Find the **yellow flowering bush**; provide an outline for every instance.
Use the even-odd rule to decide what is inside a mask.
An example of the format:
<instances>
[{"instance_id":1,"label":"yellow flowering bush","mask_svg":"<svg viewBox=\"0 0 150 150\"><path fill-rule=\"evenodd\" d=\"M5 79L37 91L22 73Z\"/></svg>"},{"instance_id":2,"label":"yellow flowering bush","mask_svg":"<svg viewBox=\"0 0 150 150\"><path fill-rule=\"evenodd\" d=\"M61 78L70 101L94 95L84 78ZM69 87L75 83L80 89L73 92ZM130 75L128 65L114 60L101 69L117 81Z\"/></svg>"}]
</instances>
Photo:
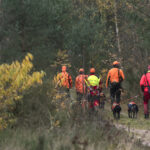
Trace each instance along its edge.
<instances>
[{"instance_id":1,"label":"yellow flowering bush","mask_svg":"<svg viewBox=\"0 0 150 150\"><path fill-rule=\"evenodd\" d=\"M16 119L13 113L16 107L16 102L21 100L24 94L30 87L35 85L38 84L42 84L42 79L45 74L44 72L36 72L30 73L32 68L33 68L33 65L31 61L33 60L33 56L29 53L28 53L23 60L22 63L16 61L9 65L10 64L4 64L0 65L0 113L0 129L6 128L9 124L14 123Z\"/></svg>"}]
</instances>

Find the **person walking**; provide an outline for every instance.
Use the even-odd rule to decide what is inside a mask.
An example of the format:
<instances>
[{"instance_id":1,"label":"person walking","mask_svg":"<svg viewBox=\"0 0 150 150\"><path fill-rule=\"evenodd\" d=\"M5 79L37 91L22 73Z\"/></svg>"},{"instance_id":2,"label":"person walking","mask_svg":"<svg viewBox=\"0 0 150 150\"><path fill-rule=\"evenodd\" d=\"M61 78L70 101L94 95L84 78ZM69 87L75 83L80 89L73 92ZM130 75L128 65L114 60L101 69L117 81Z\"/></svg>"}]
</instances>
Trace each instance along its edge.
<instances>
[{"instance_id":1,"label":"person walking","mask_svg":"<svg viewBox=\"0 0 150 150\"><path fill-rule=\"evenodd\" d=\"M125 77L123 72L120 68L119 70L120 64L118 61L114 61L113 64L113 68L109 70L107 77L106 83L106 87L107 89L109 85L110 90L111 104L111 105L115 102L119 104L120 103L121 91L121 84L123 80L124 82Z\"/></svg>"},{"instance_id":2,"label":"person walking","mask_svg":"<svg viewBox=\"0 0 150 150\"><path fill-rule=\"evenodd\" d=\"M85 81L86 80L88 76L84 74L84 69L82 68L79 69L79 75L76 77L75 82L75 86L77 95L77 99L80 103L81 101L81 99L85 96L86 92L86 88Z\"/></svg>"},{"instance_id":3,"label":"person walking","mask_svg":"<svg viewBox=\"0 0 150 150\"><path fill-rule=\"evenodd\" d=\"M150 64L148 67L148 71L144 74L142 76L140 80L140 86L144 96L143 98L144 108L144 116L146 119L149 118L148 101L149 103L150 97Z\"/></svg>"},{"instance_id":4,"label":"person walking","mask_svg":"<svg viewBox=\"0 0 150 150\"><path fill-rule=\"evenodd\" d=\"M102 90L102 84L101 79L96 76L95 73L95 68L91 68L90 70L90 74L86 81L86 83L88 90L88 96L89 108L92 108L93 109L100 106L100 93Z\"/></svg>"},{"instance_id":5,"label":"person walking","mask_svg":"<svg viewBox=\"0 0 150 150\"><path fill-rule=\"evenodd\" d=\"M58 86L64 90L62 91L66 91L68 94L69 97L69 91L72 87L72 79L71 75L67 72L67 67L66 66L62 66L62 72L57 75L57 85L60 85Z\"/></svg>"}]
</instances>

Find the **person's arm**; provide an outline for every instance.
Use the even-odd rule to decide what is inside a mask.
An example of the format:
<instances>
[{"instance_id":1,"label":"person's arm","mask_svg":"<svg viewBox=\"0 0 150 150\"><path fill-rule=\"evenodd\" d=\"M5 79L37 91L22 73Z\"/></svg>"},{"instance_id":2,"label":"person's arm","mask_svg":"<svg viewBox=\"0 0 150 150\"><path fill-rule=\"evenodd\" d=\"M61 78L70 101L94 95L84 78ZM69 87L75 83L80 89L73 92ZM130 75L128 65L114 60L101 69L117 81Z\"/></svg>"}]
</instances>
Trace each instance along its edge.
<instances>
[{"instance_id":1,"label":"person's arm","mask_svg":"<svg viewBox=\"0 0 150 150\"><path fill-rule=\"evenodd\" d=\"M69 74L69 83L71 89L72 87L72 78Z\"/></svg>"},{"instance_id":2,"label":"person's arm","mask_svg":"<svg viewBox=\"0 0 150 150\"><path fill-rule=\"evenodd\" d=\"M55 89L56 88L58 88L58 86L61 86L61 73L58 73L56 77Z\"/></svg>"},{"instance_id":3,"label":"person's arm","mask_svg":"<svg viewBox=\"0 0 150 150\"><path fill-rule=\"evenodd\" d=\"M88 79L88 75L85 79L85 84L88 88L90 85Z\"/></svg>"},{"instance_id":4,"label":"person's arm","mask_svg":"<svg viewBox=\"0 0 150 150\"><path fill-rule=\"evenodd\" d=\"M122 82L125 78L124 74L122 70L120 70L120 74L122 79Z\"/></svg>"}]
</instances>

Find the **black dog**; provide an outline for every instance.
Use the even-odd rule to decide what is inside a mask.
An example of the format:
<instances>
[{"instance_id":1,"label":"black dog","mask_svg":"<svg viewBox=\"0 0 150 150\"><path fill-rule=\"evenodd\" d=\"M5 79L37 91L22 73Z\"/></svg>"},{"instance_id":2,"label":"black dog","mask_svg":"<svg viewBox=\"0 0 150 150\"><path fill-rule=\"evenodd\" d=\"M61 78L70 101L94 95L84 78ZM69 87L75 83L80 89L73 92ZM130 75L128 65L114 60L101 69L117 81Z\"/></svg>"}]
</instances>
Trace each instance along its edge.
<instances>
[{"instance_id":1,"label":"black dog","mask_svg":"<svg viewBox=\"0 0 150 150\"><path fill-rule=\"evenodd\" d=\"M120 119L121 106L115 102L114 102L112 106L113 115L115 119Z\"/></svg>"},{"instance_id":2,"label":"black dog","mask_svg":"<svg viewBox=\"0 0 150 150\"><path fill-rule=\"evenodd\" d=\"M131 118L137 118L138 108L138 107L135 102L130 102L128 105L128 117Z\"/></svg>"}]
</instances>

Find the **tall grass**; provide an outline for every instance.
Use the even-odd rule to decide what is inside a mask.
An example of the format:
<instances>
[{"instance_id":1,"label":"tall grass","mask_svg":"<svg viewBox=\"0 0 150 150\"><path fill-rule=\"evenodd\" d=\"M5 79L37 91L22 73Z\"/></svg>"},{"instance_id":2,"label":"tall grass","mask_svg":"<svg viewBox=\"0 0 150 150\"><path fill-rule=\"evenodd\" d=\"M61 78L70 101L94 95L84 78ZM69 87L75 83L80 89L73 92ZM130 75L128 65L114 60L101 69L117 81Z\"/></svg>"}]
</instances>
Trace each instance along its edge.
<instances>
[{"instance_id":1,"label":"tall grass","mask_svg":"<svg viewBox=\"0 0 150 150\"><path fill-rule=\"evenodd\" d=\"M66 101L70 103L65 103L67 107L62 107L61 103L56 102L58 101L52 101L57 97L53 92L53 87L50 82L46 81L44 84L29 91L28 94L24 97L23 104L19 108L18 121L16 125L4 130L0 132L0 150L63 150L136 150L147 150L148 148L142 146L140 142L131 137L123 130L118 130L106 120L103 110L98 114L86 112L84 114L79 104L73 103L74 99L66 98L67 99L62 98L59 102ZM76 93L72 90L73 95L71 97Z\"/></svg>"},{"instance_id":2,"label":"tall grass","mask_svg":"<svg viewBox=\"0 0 150 150\"><path fill-rule=\"evenodd\" d=\"M116 129L114 126L110 125L108 121L103 120L102 116L100 114L91 116L89 118L88 114L84 115L79 113L79 111L74 113L74 117L68 117L64 118L64 112L61 113L59 117L63 117L65 122L60 125L53 128L47 128L44 126L35 129L30 127L20 127L16 129L6 129L0 133L0 141L1 149L6 150L136 150L147 150L148 148L142 146L139 141L134 140L134 139L129 137L125 131Z\"/></svg>"}]
</instances>

